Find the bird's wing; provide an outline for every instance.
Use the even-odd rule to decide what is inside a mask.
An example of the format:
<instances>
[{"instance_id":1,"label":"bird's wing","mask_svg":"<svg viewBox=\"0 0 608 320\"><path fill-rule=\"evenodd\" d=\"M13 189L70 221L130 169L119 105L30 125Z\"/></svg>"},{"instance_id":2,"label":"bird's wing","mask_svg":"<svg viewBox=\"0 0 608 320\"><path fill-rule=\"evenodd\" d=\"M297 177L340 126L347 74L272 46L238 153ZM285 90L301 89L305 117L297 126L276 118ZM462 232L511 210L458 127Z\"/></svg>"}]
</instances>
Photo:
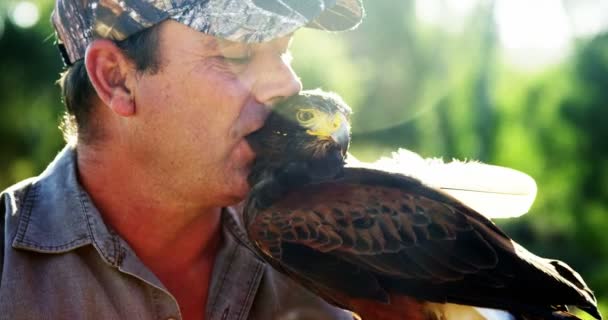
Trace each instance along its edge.
<instances>
[{"instance_id":1,"label":"bird's wing","mask_svg":"<svg viewBox=\"0 0 608 320\"><path fill-rule=\"evenodd\" d=\"M445 301L498 308L516 306L518 302L541 301L550 305L549 298L535 296L534 290L528 290L529 281L535 281L550 296L566 287L567 297L563 304L579 304L578 293L574 293L555 270L543 270L545 265L533 259L527 261L515 252L521 247L515 247L507 236L489 220L446 194L427 187L411 177L362 168L346 168L342 178L326 182L308 185L291 192L271 206L256 213L248 225L249 234L259 248L274 265L293 275L310 288L339 305L349 305L342 300L345 296L385 301L395 292L440 302Z\"/></svg>"},{"instance_id":2,"label":"bird's wing","mask_svg":"<svg viewBox=\"0 0 608 320\"><path fill-rule=\"evenodd\" d=\"M487 220L477 221L448 203L435 200L436 192L424 194L430 190L413 179L405 178L391 181L389 175L371 170L347 169L345 177L335 181L309 185L289 194L271 207L259 212L251 226L250 234L257 240L262 250L276 257L282 256L282 248L274 246L279 238L283 243L303 245L322 253L330 253L366 270L405 279L431 279L435 282L451 281L463 278L465 274L495 267L498 259L494 248L478 233L476 224L486 224L486 228L494 229L499 236L503 234Z\"/></svg>"}]
</instances>

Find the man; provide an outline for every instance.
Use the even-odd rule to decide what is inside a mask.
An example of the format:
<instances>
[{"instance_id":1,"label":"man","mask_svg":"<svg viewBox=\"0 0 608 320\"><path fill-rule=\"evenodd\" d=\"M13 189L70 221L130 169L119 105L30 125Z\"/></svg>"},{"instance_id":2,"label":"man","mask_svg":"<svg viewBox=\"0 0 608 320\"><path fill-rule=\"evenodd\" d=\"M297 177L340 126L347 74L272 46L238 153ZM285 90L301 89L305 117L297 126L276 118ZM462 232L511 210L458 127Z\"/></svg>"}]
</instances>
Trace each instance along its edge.
<instances>
[{"instance_id":1,"label":"man","mask_svg":"<svg viewBox=\"0 0 608 320\"><path fill-rule=\"evenodd\" d=\"M57 0L52 19L68 70L60 80L68 113L65 128L73 127L77 136L40 176L15 185L2 193L3 226L0 311L1 319L287 319L297 312L313 314L315 318L352 319L349 313L332 307L272 270L250 250L237 211L229 207L243 200L250 188L246 180L254 155L244 137L262 126L270 108L279 101L300 91L301 85L290 64L288 49L293 32L303 26L337 31L356 27L364 13L359 0Z\"/></svg>"}]
</instances>

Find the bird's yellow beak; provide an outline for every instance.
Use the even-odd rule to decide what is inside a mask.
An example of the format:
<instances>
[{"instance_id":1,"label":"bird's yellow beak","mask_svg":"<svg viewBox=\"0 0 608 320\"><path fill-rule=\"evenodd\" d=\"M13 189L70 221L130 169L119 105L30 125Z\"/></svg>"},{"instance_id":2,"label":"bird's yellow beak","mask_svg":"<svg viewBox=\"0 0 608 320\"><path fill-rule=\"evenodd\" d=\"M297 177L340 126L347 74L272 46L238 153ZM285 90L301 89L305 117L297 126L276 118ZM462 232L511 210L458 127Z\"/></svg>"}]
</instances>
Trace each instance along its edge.
<instances>
[{"instance_id":1,"label":"bird's yellow beak","mask_svg":"<svg viewBox=\"0 0 608 320\"><path fill-rule=\"evenodd\" d=\"M333 114L328 114L319 112L319 113L315 115L313 123L309 124L306 132L311 135L316 136L322 139L332 140L338 144L345 153L349 143L349 123L345 116L341 113Z\"/></svg>"}]
</instances>

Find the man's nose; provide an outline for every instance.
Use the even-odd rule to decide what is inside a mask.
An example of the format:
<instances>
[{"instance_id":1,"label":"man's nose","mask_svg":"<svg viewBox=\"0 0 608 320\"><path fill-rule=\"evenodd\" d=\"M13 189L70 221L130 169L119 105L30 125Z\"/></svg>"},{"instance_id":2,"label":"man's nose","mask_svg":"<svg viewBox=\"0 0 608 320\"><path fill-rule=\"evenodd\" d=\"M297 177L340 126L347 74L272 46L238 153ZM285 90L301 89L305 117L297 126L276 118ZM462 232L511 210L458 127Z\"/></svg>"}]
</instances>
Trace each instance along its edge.
<instances>
[{"instance_id":1,"label":"man's nose","mask_svg":"<svg viewBox=\"0 0 608 320\"><path fill-rule=\"evenodd\" d=\"M298 93L302 90L302 83L293 70L288 59L278 55L273 55L265 58L264 62L257 66L257 72L256 80L252 89L254 95L257 101L267 106L271 106L286 98Z\"/></svg>"}]
</instances>

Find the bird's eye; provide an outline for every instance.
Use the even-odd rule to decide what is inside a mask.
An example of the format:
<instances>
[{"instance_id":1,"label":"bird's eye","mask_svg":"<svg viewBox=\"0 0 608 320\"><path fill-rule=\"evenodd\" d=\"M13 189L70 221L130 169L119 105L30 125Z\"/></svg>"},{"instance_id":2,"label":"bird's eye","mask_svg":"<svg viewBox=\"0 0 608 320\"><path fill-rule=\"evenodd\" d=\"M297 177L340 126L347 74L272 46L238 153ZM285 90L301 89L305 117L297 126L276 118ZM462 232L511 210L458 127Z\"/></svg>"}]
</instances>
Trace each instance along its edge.
<instances>
[{"instance_id":1,"label":"bird's eye","mask_svg":"<svg viewBox=\"0 0 608 320\"><path fill-rule=\"evenodd\" d=\"M311 111L303 110L299 110L296 115L298 121L303 122L307 122L311 120L314 116L314 115Z\"/></svg>"}]
</instances>

